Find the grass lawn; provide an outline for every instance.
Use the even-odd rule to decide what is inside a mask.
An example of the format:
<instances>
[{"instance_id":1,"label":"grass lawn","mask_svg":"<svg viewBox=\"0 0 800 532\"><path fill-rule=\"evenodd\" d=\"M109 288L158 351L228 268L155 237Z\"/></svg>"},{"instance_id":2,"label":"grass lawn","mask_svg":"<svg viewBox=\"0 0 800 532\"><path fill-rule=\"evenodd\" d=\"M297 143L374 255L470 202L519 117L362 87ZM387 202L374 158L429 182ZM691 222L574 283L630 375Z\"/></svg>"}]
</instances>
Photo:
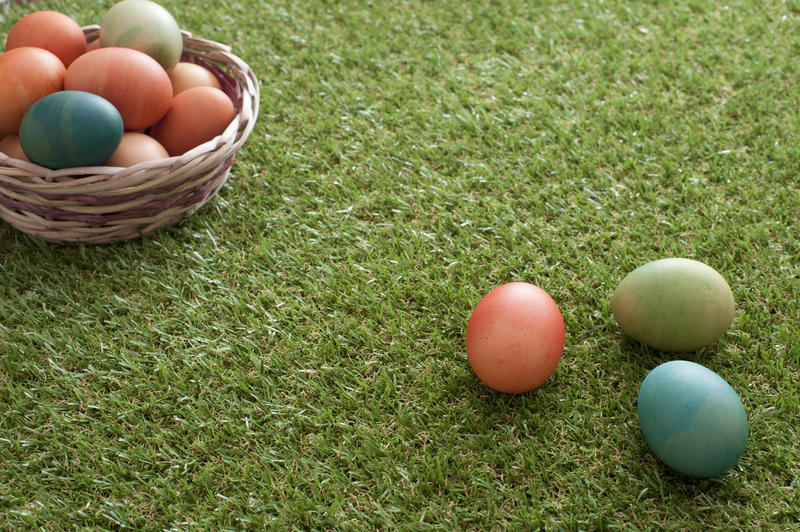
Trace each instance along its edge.
<instances>
[{"instance_id":1,"label":"grass lawn","mask_svg":"<svg viewBox=\"0 0 800 532\"><path fill-rule=\"evenodd\" d=\"M800 334L797 327L800 286L800 2L623 1L411 0L384 2L163 0L183 29L227 44L256 71L261 83L261 114L222 191L194 217L145 239L103 246L50 245L0 223L0 529L402 529L406 530L785 529L800 526ZM741 396L750 422L750 439L740 463L725 475L697 481L672 472L651 453L638 428L635 396L648 370L674 357L699 361L725 378ZM610 299L619 281L639 264L669 256L694 257L725 276L738 303L735 321L723 339L700 351L677 356L653 351L626 339L611 316ZM490 391L473 374L465 354L465 329L473 308L490 289L510 281L528 281L545 289L560 306L567 329L565 354L554 375L535 392L510 396ZM1 11L0 38L24 12L45 7L65 12L83 25L97 23L111 3L56 0Z\"/></svg>"}]
</instances>

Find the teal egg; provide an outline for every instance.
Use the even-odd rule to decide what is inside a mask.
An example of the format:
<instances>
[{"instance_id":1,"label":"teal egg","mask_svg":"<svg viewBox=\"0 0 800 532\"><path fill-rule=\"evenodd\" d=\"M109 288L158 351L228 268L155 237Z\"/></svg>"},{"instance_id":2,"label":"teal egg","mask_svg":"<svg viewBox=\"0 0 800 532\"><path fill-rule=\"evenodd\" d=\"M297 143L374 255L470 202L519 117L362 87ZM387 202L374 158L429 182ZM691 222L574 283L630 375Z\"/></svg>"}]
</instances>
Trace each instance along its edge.
<instances>
[{"instance_id":1,"label":"teal egg","mask_svg":"<svg viewBox=\"0 0 800 532\"><path fill-rule=\"evenodd\" d=\"M41 98L28 109L22 121L19 134L21 147L26 156L33 162L51 169L74 167L103 165L120 143L123 133L123 123L120 113L109 101L97 95L81 91L60 91Z\"/></svg>"},{"instance_id":2,"label":"teal egg","mask_svg":"<svg viewBox=\"0 0 800 532\"><path fill-rule=\"evenodd\" d=\"M745 449L748 437L748 423L746 413L738 395L726 381L713 371L697 363L681 360L675 360L658 365L646 377L641 385L638 397L638 413L639 425L647 443L659 459L672 469L691 477L704 478L715 476L730 470L738 461Z\"/></svg>"}]
</instances>

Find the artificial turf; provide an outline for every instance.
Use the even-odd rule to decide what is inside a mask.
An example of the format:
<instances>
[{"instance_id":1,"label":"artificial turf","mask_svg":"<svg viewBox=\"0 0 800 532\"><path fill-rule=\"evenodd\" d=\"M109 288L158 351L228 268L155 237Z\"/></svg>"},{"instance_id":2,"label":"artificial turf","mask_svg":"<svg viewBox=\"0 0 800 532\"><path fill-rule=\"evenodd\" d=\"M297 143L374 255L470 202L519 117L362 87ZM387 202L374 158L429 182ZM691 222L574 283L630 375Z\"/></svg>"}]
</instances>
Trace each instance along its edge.
<instances>
[{"instance_id":1,"label":"artificial turf","mask_svg":"<svg viewBox=\"0 0 800 532\"><path fill-rule=\"evenodd\" d=\"M800 154L800 2L568 1L206 1L161 1L191 33L226 43L255 70L261 83L261 114L222 191L191 219L146 238L105 246L49 245L0 223L0 529L313 529L496 530L539 529L786 529L800 526L800 389L799 276ZM725 378L740 395L750 422L750 439L738 466L722 476L697 481L672 472L651 453L636 424L636 394L647 371L673 357L699 361ZM697 353L658 353L626 339L611 316L610 299L619 281L638 265L667 256L691 257L717 269L730 284L738 307L734 323L722 339ZM528 281L545 289L560 306L567 329L564 356L554 375L537 391L512 396L490 391L470 371L463 338L471 311L485 293L508 281ZM112 2L78 3L57 0L1 10L0 37L27 11L45 8L60 10L84 25L98 23Z\"/></svg>"}]
</instances>

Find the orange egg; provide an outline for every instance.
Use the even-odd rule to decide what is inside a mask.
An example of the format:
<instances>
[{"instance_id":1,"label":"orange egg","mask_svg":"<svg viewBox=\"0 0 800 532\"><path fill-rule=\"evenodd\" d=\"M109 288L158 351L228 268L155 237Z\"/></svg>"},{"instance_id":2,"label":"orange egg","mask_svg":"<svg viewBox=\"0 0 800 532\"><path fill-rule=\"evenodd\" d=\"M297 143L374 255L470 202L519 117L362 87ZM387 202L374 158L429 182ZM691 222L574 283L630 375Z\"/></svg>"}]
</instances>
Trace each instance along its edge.
<instances>
[{"instance_id":1,"label":"orange egg","mask_svg":"<svg viewBox=\"0 0 800 532\"><path fill-rule=\"evenodd\" d=\"M119 145L115 151L106 163L107 166L122 167L128 167L143 162L166 158L170 156L164 147L157 141L151 137L143 133L137 132L125 132Z\"/></svg>"},{"instance_id":2,"label":"orange egg","mask_svg":"<svg viewBox=\"0 0 800 532\"><path fill-rule=\"evenodd\" d=\"M216 137L222 133L236 116L236 109L228 96L221 90L211 87L195 87L186 90L174 97L171 107L163 119L151 128L150 134L163 145L171 156L180 155L193 148Z\"/></svg>"},{"instance_id":3,"label":"orange egg","mask_svg":"<svg viewBox=\"0 0 800 532\"><path fill-rule=\"evenodd\" d=\"M504 393L522 393L535 389L549 378L560 361L565 343L565 331L563 319L555 302L544 290L532 284L521 282L512 282L498 287L488 293L478 304L471 315L466 332L466 349L469 361L477 376L490 388Z\"/></svg>"},{"instance_id":4,"label":"orange egg","mask_svg":"<svg viewBox=\"0 0 800 532\"><path fill-rule=\"evenodd\" d=\"M59 58L67 68L74 59L85 52L87 45L85 36L79 24L68 16L62 13L49 10L43 10L31 13L18 20L11 29L7 37L6 50L27 46L43 48L51 52Z\"/></svg>"},{"instance_id":5,"label":"orange egg","mask_svg":"<svg viewBox=\"0 0 800 532\"><path fill-rule=\"evenodd\" d=\"M65 67L58 57L44 49L31 47L19 47L0 54L0 137L13 133L17 133L24 114L32 104L48 94L62 90L65 73Z\"/></svg>"},{"instance_id":6,"label":"orange egg","mask_svg":"<svg viewBox=\"0 0 800 532\"><path fill-rule=\"evenodd\" d=\"M146 54L132 49L113 47L91 50L76 59L67 70L64 82L64 89L84 91L99 95L111 102L117 109L122 117L125 130L140 130L148 128L162 118L169 108L172 98L172 87L167 74L160 64Z\"/></svg>"},{"instance_id":7,"label":"orange egg","mask_svg":"<svg viewBox=\"0 0 800 532\"><path fill-rule=\"evenodd\" d=\"M173 96L189 88L201 86L207 86L221 89L220 82L209 69L197 64L188 62L179 62L169 71L169 75L173 88Z\"/></svg>"},{"instance_id":8,"label":"orange egg","mask_svg":"<svg viewBox=\"0 0 800 532\"><path fill-rule=\"evenodd\" d=\"M18 134L4 136L0 141L0 152L4 153L9 156L18 159L28 161L28 159L21 147Z\"/></svg>"}]
</instances>

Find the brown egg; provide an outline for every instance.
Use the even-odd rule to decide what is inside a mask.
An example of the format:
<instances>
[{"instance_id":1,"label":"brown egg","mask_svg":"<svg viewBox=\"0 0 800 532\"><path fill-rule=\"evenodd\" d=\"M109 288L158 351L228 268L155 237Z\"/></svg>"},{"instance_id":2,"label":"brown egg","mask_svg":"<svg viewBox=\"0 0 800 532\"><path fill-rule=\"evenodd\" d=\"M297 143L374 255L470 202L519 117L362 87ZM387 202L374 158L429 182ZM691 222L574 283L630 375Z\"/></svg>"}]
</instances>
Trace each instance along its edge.
<instances>
[{"instance_id":1,"label":"brown egg","mask_svg":"<svg viewBox=\"0 0 800 532\"><path fill-rule=\"evenodd\" d=\"M49 51L34 47L19 47L0 54L0 136L19 132L19 127L28 108L41 98L52 93L63 90L66 69L60 59Z\"/></svg>"},{"instance_id":2,"label":"brown egg","mask_svg":"<svg viewBox=\"0 0 800 532\"><path fill-rule=\"evenodd\" d=\"M0 140L0 151L11 157L27 161L29 160L24 153L20 145L19 136L15 134L11 134L6 136Z\"/></svg>"},{"instance_id":3,"label":"brown egg","mask_svg":"<svg viewBox=\"0 0 800 532\"><path fill-rule=\"evenodd\" d=\"M170 156L164 147L157 141L153 138L143 133L137 132L125 132L119 145L115 151L106 163L106 166L121 167L128 167L143 162L166 158Z\"/></svg>"},{"instance_id":4,"label":"brown egg","mask_svg":"<svg viewBox=\"0 0 800 532\"><path fill-rule=\"evenodd\" d=\"M151 126L163 117L169 108L172 100L172 88L168 75L161 65L148 55L133 49L114 47L101 48L87 52L75 59L66 72L64 79L64 89L83 91L96 94L106 99L116 107L122 117L124 127L126 131L136 131Z\"/></svg>"},{"instance_id":5,"label":"brown egg","mask_svg":"<svg viewBox=\"0 0 800 532\"><path fill-rule=\"evenodd\" d=\"M6 50L27 46L46 49L55 55L61 60L65 67L69 67L73 60L85 52L87 47L86 39L80 25L74 20L65 14L50 10L42 10L30 13L17 21L8 33L6 45Z\"/></svg>"},{"instance_id":6,"label":"brown egg","mask_svg":"<svg viewBox=\"0 0 800 532\"><path fill-rule=\"evenodd\" d=\"M221 90L211 87L193 87L182 92L173 98L171 107L163 118L150 129L150 135L161 143L170 155L175 156L180 155L197 146L211 140L224 132L227 127L236 116L236 110L230 98Z\"/></svg>"},{"instance_id":7,"label":"brown egg","mask_svg":"<svg viewBox=\"0 0 800 532\"><path fill-rule=\"evenodd\" d=\"M222 89L219 81L210 70L198 64L186 62L179 62L173 69L169 71L169 75L173 88L173 96L189 88L201 86L207 86Z\"/></svg>"}]
</instances>

